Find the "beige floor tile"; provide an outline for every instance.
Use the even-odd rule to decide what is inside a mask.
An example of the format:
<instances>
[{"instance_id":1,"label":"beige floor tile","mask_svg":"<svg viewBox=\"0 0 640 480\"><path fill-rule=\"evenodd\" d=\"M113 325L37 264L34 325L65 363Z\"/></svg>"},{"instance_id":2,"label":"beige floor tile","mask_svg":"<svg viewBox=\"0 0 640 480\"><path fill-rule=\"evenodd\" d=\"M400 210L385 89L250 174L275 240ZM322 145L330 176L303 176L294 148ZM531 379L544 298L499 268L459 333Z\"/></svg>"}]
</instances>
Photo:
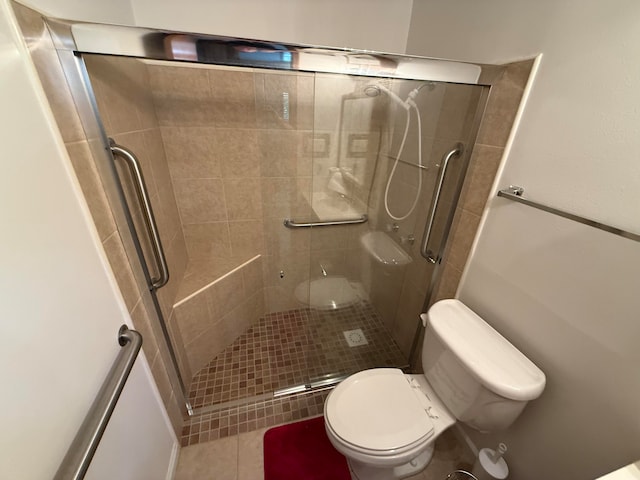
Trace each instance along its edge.
<instances>
[{"instance_id":1,"label":"beige floor tile","mask_svg":"<svg viewBox=\"0 0 640 480\"><path fill-rule=\"evenodd\" d=\"M238 440L238 436L233 436L209 442L194 445L182 448L175 477L175 480L237 480Z\"/></svg>"},{"instance_id":2,"label":"beige floor tile","mask_svg":"<svg viewBox=\"0 0 640 480\"><path fill-rule=\"evenodd\" d=\"M238 480L261 480L264 476L263 438L267 428L245 433L239 435L238 442Z\"/></svg>"},{"instance_id":3,"label":"beige floor tile","mask_svg":"<svg viewBox=\"0 0 640 480\"><path fill-rule=\"evenodd\" d=\"M264 474L263 439L268 427L257 430L212 441L197 444L182 448L176 474L175 480L263 480ZM410 477L406 480L445 480L447 476L460 466L462 454L461 447L451 432L445 432L438 440L435 455L425 470L416 475Z\"/></svg>"}]
</instances>

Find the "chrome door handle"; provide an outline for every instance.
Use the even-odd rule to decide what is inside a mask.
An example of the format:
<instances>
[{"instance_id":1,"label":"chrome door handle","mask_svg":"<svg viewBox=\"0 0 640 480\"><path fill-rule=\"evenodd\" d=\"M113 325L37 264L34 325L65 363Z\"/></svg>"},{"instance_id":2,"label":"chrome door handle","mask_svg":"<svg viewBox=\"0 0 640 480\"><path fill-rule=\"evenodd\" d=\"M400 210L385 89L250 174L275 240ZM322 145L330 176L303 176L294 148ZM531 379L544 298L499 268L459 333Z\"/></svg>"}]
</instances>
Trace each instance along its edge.
<instances>
[{"instance_id":1,"label":"chrome door handle","mask_svg":"<svg viewBox=\"0 0 640 480\"><path fill-rule=\"evenodd\" d=\"M464 152L464 147L462 143L457 143L454 149L445 154L443 158L439 174L433 196L431 208L425 228L421 245L421 255L431 263L435 264L440 260L429 248L429 244L433 230L433 226L441 194L444 181L449 163L452 158L460 155Z\"/></svg>"},{"instance_id":2,"label":"chrome door handle","mask_svg":"<svg viewBox=\"0 0 640 480\"><path fill-rule=\"evenodd\" d=\"M127 165L133 177L136 194L141 207L144 220L150 238L154 256L158 268L159 278L151 278L151 289L156 290L167 284L169 280L169 273L167 264L154 216L139 160L132 151L115 143L113 139L109 138L110 149L115 158L117 156L123 159Z\"/></svg>"}]
</instances>

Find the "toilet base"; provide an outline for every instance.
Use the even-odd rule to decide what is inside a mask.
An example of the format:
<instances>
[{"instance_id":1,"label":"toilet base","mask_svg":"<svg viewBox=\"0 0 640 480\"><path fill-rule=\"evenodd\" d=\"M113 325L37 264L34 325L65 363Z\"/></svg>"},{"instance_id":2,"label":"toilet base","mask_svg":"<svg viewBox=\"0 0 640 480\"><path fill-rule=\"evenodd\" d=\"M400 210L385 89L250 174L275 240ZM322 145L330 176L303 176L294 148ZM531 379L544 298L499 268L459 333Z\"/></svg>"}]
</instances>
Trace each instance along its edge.
<instances>
[{"instance_id":1,"label":"toilet base","mask_svg":"<svg viewBox=\"0 0 640 480\"><path fill-rule=\"evenodd\" d=\"M354 480L397 480L409 477L418 473L425 469L433 457L435 446L435 442L433 442L420 454L409 462L405 464L394 467L378 467L367 464L348 458L347 459L352 478Z\"/></svg>"}]
</instances>

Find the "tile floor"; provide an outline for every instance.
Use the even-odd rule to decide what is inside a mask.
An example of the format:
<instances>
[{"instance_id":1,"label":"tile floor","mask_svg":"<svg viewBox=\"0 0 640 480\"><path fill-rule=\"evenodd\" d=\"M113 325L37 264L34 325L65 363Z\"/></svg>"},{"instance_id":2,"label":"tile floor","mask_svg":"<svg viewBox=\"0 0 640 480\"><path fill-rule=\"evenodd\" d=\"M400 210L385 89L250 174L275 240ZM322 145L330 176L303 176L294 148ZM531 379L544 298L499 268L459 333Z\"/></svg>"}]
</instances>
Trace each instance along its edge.
<instances>
[{"instance_id":1,"label":"tile floor","mask_svg":"<svg viewBox=\"0 0 640 480\"><path fill-rule=\"evenodd\" d=\"M182 448L180 455L176 473L174 480L263 480L263 437L268 428L262 428L254 431L239 434ZM436 451L433 459L424 471L408 480L445 480L446 476L457 468L469 468L471 453L459 443L451 428L442 434L436 441Z\"/></svg>"},{"instance_id":2,"label":"tile floor","mask_svg":"<svg viewBox=\"0 0 640 480\"><path fill-rule=\"evenodd\" d=\"M368 368L390 366L404 366L407 361L371 305L364 303L336 310L322 311L307 308L267 314L196 374L192 381L189 397L193 409L261 395L292 385L304 384L327 375L349 374ZM368 343L350 348L343 332L360 329Z\"/></svg>"}]
</instances>

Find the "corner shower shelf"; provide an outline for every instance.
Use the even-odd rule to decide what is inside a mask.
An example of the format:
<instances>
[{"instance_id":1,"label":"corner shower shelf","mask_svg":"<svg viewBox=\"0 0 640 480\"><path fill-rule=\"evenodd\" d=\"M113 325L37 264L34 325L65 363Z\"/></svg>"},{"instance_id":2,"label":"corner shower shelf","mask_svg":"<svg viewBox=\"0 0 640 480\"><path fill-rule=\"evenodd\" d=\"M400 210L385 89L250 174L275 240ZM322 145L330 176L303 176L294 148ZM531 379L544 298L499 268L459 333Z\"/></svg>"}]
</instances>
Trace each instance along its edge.
<instances>
[{"instance_id":1,"label":"corner shower shelf","mask_svg":"<svg viewBox=\"0 0 640 480\"><path fill-rule=\"evenodd\" d=\"M371 231L361 236L361 243L366 251L376 260L384 265L399 266L406 265L412 262L412 258L389 236L385 233L381 231Z\"/></svg>"}]
</instances>

